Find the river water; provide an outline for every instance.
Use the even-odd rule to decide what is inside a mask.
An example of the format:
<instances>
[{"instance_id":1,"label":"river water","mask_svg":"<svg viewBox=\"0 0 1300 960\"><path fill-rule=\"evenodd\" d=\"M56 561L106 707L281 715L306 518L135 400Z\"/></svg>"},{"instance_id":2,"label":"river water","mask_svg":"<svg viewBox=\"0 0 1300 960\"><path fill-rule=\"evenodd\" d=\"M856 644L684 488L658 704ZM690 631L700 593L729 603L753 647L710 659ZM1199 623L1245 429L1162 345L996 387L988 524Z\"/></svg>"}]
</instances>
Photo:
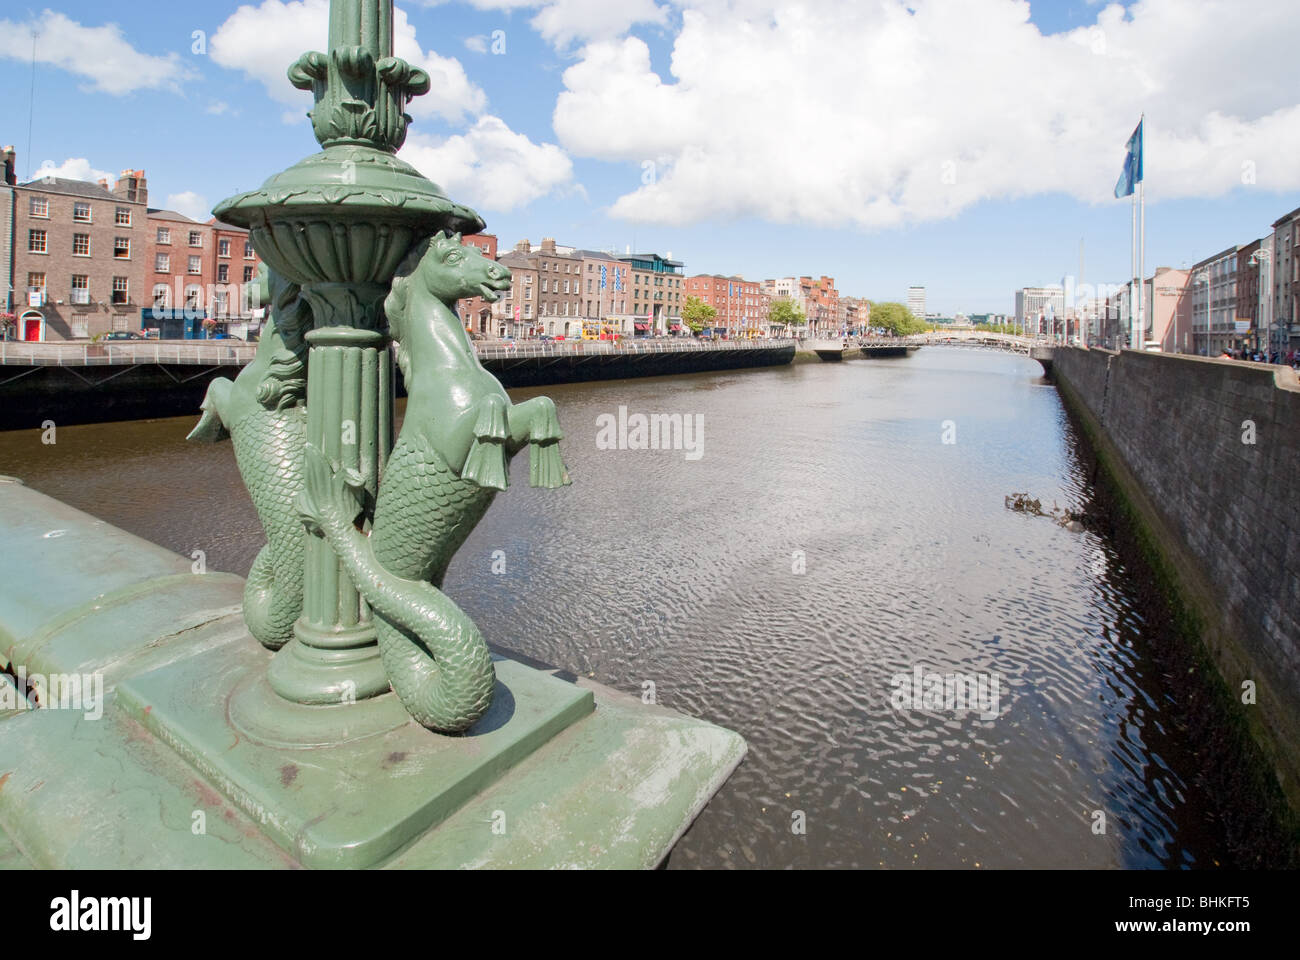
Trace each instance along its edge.
<instances>
[{"instance_id":1,"label":"river water","mask_svg":"<svg viewBox=\"0 0 1300 960\"><path fill-rule=\"evenodd\" d=\"M1236 756L1208 755L1195 730L1212 698L1179 647L1145 567L1099 523L1079 532L1005 508L1006 495L1025 491L1044 503L1097 513L1089 460L1055 390L1026 357L930 347L908 358L547 388L559 406L573 486L559 492L528 489L526 455L515 461L512 490L500 497L454 564L445 587L495 643L629 692L652 690L659 703L742 732L750 755L675 850L670 867L1197 867L1259 863L1232 798L1216 795L1206 771L1238 763ZM230 447L185 444L193 418L61 428L50 446L36 432L0 433L0 472L184 555L203 549L210 567L245 574L261 543L260 527L240 483ZM694 450L607 449L599 428L623 406L631 414L680 414L703 427ZM982 681L979 703L907 702L917 671Z\"/></svg>"}]
</instances>

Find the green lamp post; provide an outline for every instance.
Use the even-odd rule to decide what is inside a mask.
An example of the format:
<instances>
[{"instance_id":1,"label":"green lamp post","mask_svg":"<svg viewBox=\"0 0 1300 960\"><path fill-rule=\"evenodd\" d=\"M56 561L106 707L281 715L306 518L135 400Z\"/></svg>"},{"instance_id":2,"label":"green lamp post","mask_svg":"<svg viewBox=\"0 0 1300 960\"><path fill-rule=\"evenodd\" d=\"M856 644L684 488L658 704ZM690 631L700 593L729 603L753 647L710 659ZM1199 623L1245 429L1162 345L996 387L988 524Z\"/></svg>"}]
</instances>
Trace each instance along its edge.
<instances>
[{"instance_id":1,"label":"green lamp post","mask_svg":"<svg viewBox=\"0 0 1300 960\"><path fill-rule=\"evenodd\" d=\"M214 211L221 219L248 228L256 250L271 270L296 285L311 314L310 353L306 401L306 441L347 472L361 477L372 505L394 440L394 378L382 306L398 266L413 247L439 230L478 232L484 224L474 211L450 201L438 186L395 156L411 121L404 109L411 99L430 90L429 75L392 55L393 0L334 0L330 6L329 51L305 53L288 71L292 84L315 94L312 125L323 151L270 178L262 188L224 200ZM269 682L281 696L300 703L335 704L385 693L390 685L379 656L372 613L324 538L306 540L303 605L290 641L272 663Z\"/></svg>"}]
</instances>

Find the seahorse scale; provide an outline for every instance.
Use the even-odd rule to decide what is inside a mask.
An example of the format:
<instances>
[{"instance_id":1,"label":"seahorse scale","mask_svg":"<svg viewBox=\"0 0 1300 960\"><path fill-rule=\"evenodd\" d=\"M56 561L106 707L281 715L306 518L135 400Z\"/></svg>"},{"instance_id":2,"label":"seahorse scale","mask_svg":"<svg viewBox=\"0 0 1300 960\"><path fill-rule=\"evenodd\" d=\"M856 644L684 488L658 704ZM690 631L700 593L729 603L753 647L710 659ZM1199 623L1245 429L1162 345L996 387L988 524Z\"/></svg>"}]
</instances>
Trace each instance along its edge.
<instances>
[{"instance_id":1,"label":"seahorse scale","mask_svg":"<svg viewBox=\"0 0 1300 960\"><path fill-rule=\"evenodd\" d=\"M245 595L245 620L256 640L275 650L291 639L293 625L301 611L303 591L303 558L305 551L301 525L293 503L302 482L302 445L305 434L305 420L300 410L269 411L259 406L230 428L237 464L268 538L258 578L251 577Z\"/></svg>"},{"instance_id":2,"label":"seahorse scale","mask_svg":"<svg viewBox=\"0 0 1300 960\"><path fill-rule=\"evenodd\" d=\"M439 582L448 563L492 501L492 493L458 478L425 436L407 426L397 441L382 478L369 545L379 579L385 574L419 583L422 589L405 597L414 584L392 584L401 615L392 615L376 606L380 655L393 688L414 718L430 729L458 733L471 725L488 709L495 684L495 672L484 641L471 620L429 581ZM373 590L383 585L377 581L368 586ZM418 640L407 634L408 627Z\"/></svg>"}]
</instances>

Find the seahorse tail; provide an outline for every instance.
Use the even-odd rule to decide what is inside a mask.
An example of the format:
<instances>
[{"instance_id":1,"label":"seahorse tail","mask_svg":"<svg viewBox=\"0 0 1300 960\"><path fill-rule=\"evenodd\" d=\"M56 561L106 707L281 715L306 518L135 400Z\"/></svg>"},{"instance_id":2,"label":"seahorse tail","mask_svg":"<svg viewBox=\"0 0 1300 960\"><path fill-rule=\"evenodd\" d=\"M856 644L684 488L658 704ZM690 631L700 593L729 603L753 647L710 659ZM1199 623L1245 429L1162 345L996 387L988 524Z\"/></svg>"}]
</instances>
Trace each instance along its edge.
<instances>
[{"instance_id":1,"label":"seahorse tail","mask_svg":"<svg viewBox=\"0 0 1300 960\"><path fill-rule=\"evenodd\" d=\"M297 601L278 588L271 548L267 544L258 554L247 579L244 594L244 609L245 621L251 634L264 646L272 650L279 650L292 636L292 629L301 607L300 596Z\"/></svg>"},{"instance_id":2,"label":"seahorse tail","mask_svg":"<svg viewBox=\"0 0 1300 960\"><path fill-rule=\"evenodd\" d=\"M429 585L422 598L419 635L394 620L381 616L377 620L378 641L383 662L394 691L412 717L423 726L442 733L459 733L469 728L485 714L490 706L495 684L495 673L489 651L473 624L446 595Z\"/></svg>"}]
</instances>

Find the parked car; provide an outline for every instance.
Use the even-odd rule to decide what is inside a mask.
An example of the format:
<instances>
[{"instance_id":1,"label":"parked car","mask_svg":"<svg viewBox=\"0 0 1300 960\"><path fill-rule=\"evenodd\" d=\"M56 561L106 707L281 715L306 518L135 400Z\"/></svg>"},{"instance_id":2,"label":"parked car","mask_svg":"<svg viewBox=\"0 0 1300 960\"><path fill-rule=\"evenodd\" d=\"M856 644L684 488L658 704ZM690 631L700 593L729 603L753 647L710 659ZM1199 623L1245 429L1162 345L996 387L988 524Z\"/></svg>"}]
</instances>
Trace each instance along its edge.
<instances>
[{"instance_id":1,"label":"parked car","mask_svg":"<svg viewBox=\"0 0 1300 960\"><path fill-rule=\"evenodd\" d=\"M107 341L140 340L145 339L141 334L131 331L112 331L103 335L102 340Z\"/></svg>"}]
</instances>

